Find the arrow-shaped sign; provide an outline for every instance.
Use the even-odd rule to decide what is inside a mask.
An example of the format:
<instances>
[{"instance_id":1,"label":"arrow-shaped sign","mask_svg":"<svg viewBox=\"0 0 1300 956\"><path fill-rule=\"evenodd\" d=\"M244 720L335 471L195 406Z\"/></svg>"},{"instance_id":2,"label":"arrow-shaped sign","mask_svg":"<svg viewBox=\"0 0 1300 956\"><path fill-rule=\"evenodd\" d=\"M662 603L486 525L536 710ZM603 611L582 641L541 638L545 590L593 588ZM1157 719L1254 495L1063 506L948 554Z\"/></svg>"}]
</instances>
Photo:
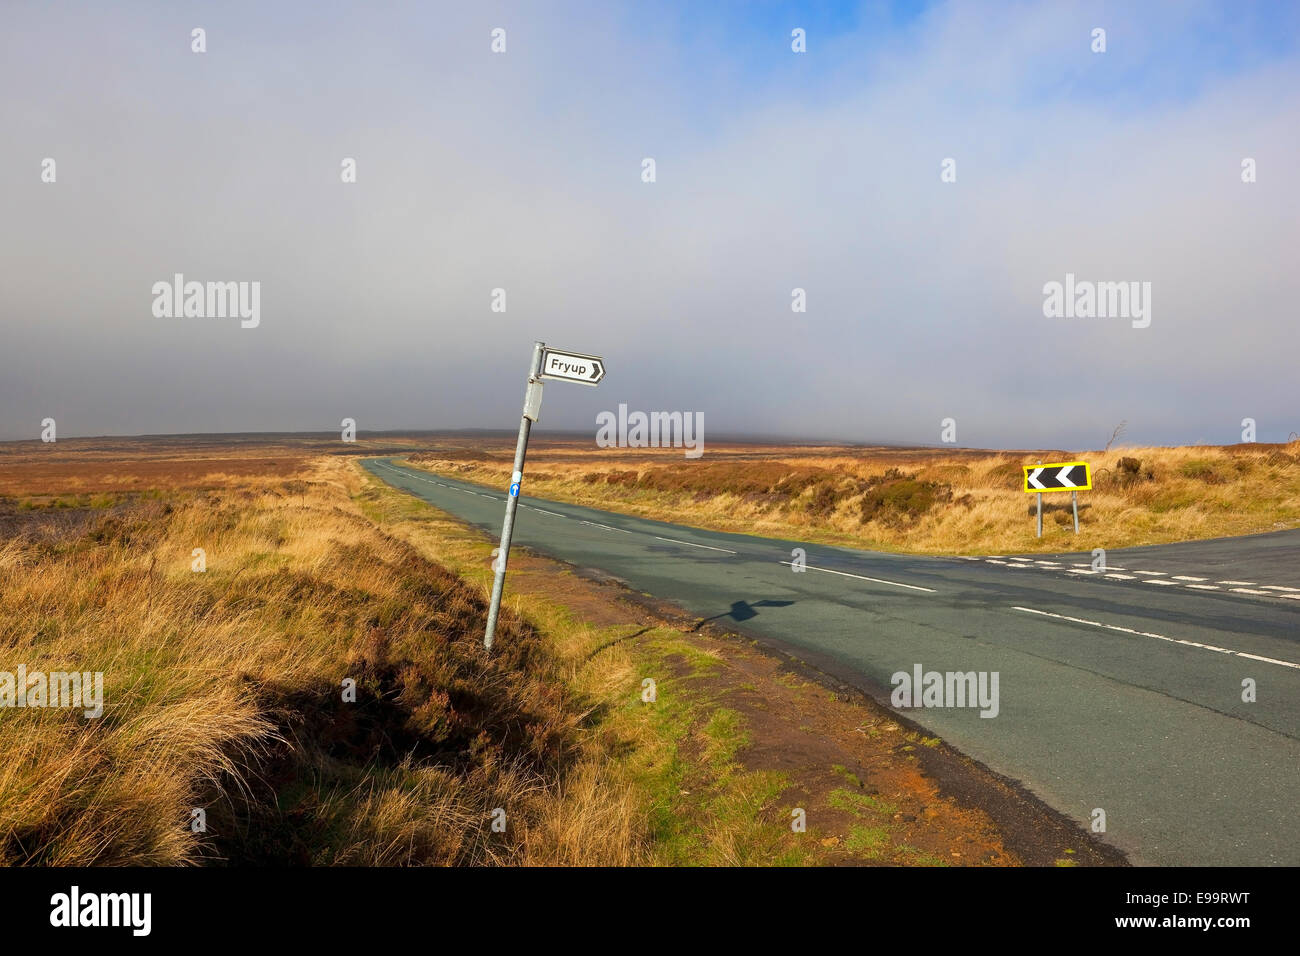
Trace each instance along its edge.
<instances>
[{"instance_id":1,"label":"arrow-shaped sign","mask_svg":"<svg viewBox=\"0 0 1300 956\"><path fill-rule=\"evenodd\" d=\"M1091 488L1091 475L1089 465L1084 462L1072 462L1068 463L1056 463L1033 466L1023 466L1025 479L1024 490L1033 493L1051 491L1068 491L1087 490ZM1082 469L1082 479L1078 475L1078 469Z\"/></svg>"},{"instance_id":2,"label":"arrow-shaped sign","mask_svg":"<svg viewBox=\"0 0 1300 956\"><path fill-rule=\"evenodd\" d=\"M541 378L566 381L593 386L597 385L605 375L605 370L602 357L550 349L546 349L544 353L541 374Z\"/></svg>"}]
</instances>

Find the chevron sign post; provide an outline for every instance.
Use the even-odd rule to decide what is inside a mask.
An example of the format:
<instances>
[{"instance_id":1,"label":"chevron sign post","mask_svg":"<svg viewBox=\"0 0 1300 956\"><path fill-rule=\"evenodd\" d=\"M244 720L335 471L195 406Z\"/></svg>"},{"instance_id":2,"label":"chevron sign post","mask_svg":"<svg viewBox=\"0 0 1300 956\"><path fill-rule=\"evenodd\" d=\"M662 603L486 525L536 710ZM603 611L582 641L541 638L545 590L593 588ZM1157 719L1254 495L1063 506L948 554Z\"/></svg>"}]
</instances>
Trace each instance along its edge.
<instances>
[{"instance_id":1,"label":"chevron sign post","mask_svg":"<svg viewBox=\"0 0 1300 956\"><path fill-rule=\"evenodd\" d=\"M1074 530L1077 535L1079 527L1078 520L1077 494L1078 490L1088 490L1092 488L1090 466L1085 462L1050 463L1046 464L1040 462L1034 466L1024 465L1024 491L1037 494L1037 536L1042 537L1042 493L1054 491L1070 491L1072 495Z\"/></svg>"},{"instance_id":2,"label":"chevron sign post","mask_svg":"<svg viewBox=\"0 0 1300 956\"><path fill-rule=\"evenodd\" d=\"M1089 465L1084 462L1039 464L1034 466L1024 466L1024 491L1029 492L1068 491L1091 490L1091 474Z\"/></svg>"}]
</instances>

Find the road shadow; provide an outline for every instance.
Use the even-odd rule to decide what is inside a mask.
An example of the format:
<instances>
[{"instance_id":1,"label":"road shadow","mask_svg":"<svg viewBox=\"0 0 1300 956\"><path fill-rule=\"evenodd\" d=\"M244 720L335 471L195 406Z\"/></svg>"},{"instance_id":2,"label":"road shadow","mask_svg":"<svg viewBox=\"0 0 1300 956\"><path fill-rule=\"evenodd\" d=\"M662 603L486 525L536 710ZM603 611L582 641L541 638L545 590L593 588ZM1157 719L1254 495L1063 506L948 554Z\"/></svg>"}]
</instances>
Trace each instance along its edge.
<instances>
[{"instance_id":1,"label":"road shadow","mask_svg":"<svg viewBox=\"0 0 1300 956\"><path fill-rule=\"evenodd\" d=\"M764 607L786 607L796 603L792 600L776 601L766 599L751 603L744 601L733 602L729 611L699 620L690 630L695 632L706 623L726 618L736 622L744 622L759 615L755 608Z\"/></svg>"},{"instance_id":2,"label":"road shadow","mask_svg":"<svg viewBox=\"0 0 1300 956\"><path fill-rule=\"evenodd\" d=\"M614 639L596 647L587 655L587 660L590 661L603 651L622 643L640 636L654 629L652 626L646 626L634 632Z\"/></svg>"}]
</instances>

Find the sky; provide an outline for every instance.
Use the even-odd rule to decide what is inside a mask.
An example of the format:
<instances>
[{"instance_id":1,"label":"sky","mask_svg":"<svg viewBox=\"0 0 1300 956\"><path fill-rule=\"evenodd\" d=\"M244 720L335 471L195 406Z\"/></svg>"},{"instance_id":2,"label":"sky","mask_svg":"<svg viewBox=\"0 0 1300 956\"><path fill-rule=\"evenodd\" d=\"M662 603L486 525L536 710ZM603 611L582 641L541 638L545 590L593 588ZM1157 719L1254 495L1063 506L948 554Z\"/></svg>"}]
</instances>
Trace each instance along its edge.
<instances>
[{"instance_id":1,"label":"sky","mask_svg":"<svg viewBox=\"0 0 1300 956\"><path fill-rule=\"evenodd\" d=\"M60 436L332 430L351 417L359 430L517 427L533 341L605 357L607 376L598 388L548 383L538 430L591 431L603 409L698 412L708 433L939 444L945 418L963 447L1101 448L1121 421L1132 444L1240 442L1246 417L1266 442L1300 431L1297 306L1300 301L1300 5L1280 3L559 3L223 2L94 4L8 0L0 8L0 440L35 439L51 417ZM1118 317L1044 315L1045 284L1078 281L1151 283L1149 326ZM157 314L154 287L180 273L187 281L260 283L260 320ZM205 30L206 52L192 52L193 29ZM505 30L505 52L492 52L493 29ZM793 289L804 289L806 312L792 311ZM805 33L806 53L792 51L792 30ZM505 312L492 311L494 289L505 289Z\"/></svg>"}]
</instances>

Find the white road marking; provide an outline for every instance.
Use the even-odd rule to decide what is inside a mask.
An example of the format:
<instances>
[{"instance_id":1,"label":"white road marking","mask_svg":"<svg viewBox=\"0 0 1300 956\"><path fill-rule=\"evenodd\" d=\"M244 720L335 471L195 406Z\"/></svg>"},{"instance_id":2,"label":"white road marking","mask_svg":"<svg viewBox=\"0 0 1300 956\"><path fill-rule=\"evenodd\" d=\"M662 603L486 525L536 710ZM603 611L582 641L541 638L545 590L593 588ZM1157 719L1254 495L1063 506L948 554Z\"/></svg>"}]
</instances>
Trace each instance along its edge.
<instances>
[{"instance_id":1,"label":"white road marking","mask_svg":"<svg viewBox=\"0 0 1300 956\"><path fill-rule=\"evenodd\" d=\"M737 552L732 550L709 546L702 545L677 539L673 539L654 535L656 539L704 549L718 551L731 554L736 554Z\"/></svg>"},{"instance_id":2,"label":"white road marking","mask_svg":"<svg viewBox=\"0 0 1300 956\"><path fill-rule=\"evenodd\" d=\"M808 570L813 570L883 584L931 593L936 593L934 589L876 578L828 569L805 565ZM781 564L793 566L793 562L782 560Z\"/></svg>"},{"instance_id":3,"label":"white road marking","mask_svg":"<svg viewBox=\"0 0 1300 956\"><path fill-rule=\"evenodd\" d=\"M552 516L566 518L567 516L557 513L553 512L534 506L529 506L534 510L538 512Z\"/></svg>"},{"instance_id":4,"label":"white road marking","mask_svg":"<svg viewBox=\"0 0 1300 956\"><path fill-rule=\"evenodd\" d=\"M1296 669L1300 669L1300 663L1275 659L1217 646L1183 639L1173 638L1149 632L1143 632L1131 628L1073 617L1021 606L1012 606L1015 610L1067 621L1160 640L1176 644L1203 649L1218 653L1242 657Z\"/></svg>"},{"instance_id":5,"label":"white road marking","mask_svg":"<svg viewBox=\"0 0 1300 956\"><path fill-rule=\"evenodd\" d=\"M580 523L600 528L611 531L628 534L632 534L632 532L595 522L583 519L580 519Z\"/></svg>"},{"instance_id":6,"label":"white road marking","mask_svg":"<svg viewBox=\"0 0 1300 956\"><path fill-rule=\"evenodd\" d=\"M1034 560L1021 556L1013 556L1006 560L1000 560L996 557L982 558L987 563L997 564L1012 568L1035 567L1048 570L1063 570L1067 573L1089 575L1100 574L1110 580L1134 580L1134 575L1140 575L1143 583L1171 586L1176 582L1187 588L1206 591L1221 590L1219 586L1200 583L1186 583L1191 582L1206 582L1208 578L1186 575L1174 575L1168 580L1154 580L1169 574L1163 571L1134 570L1129 574L1110 573L1128 569L1112 566L1100 571L1092 569L1088 563L1078 563L1069 568L1064 568L1059 562L1044 560ZM1284 597L1300 600L1300 588L1264 585L1265 590L1251 590L1255 582L1233 581L1219 581L1218 585L1241 585L1229 588L1232 592L1257 596Z\"/></svg>"}]
</instances>

